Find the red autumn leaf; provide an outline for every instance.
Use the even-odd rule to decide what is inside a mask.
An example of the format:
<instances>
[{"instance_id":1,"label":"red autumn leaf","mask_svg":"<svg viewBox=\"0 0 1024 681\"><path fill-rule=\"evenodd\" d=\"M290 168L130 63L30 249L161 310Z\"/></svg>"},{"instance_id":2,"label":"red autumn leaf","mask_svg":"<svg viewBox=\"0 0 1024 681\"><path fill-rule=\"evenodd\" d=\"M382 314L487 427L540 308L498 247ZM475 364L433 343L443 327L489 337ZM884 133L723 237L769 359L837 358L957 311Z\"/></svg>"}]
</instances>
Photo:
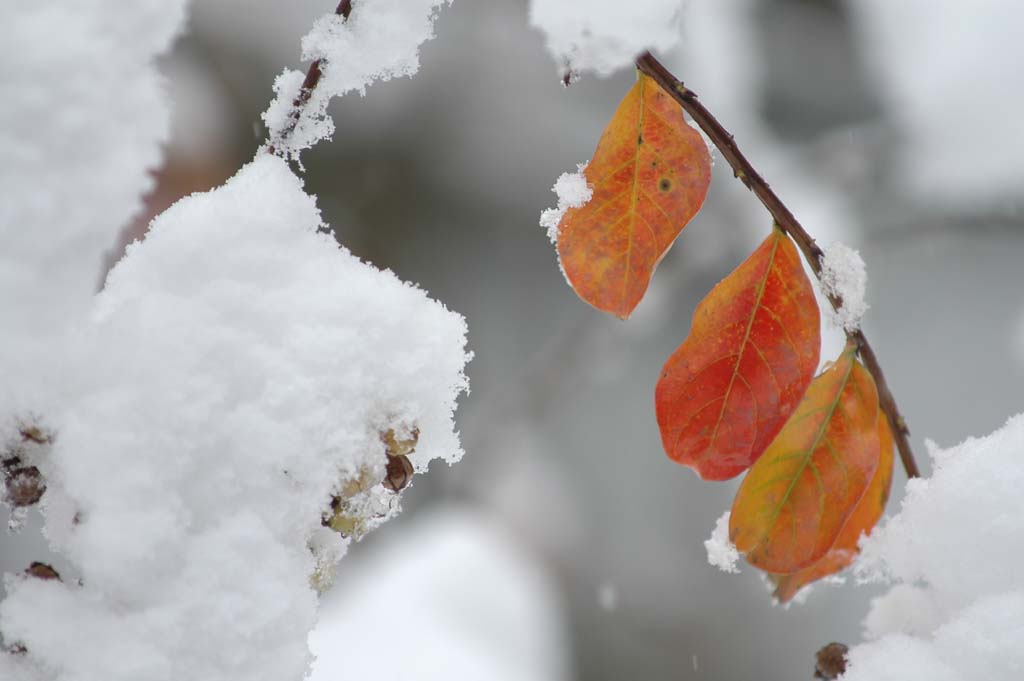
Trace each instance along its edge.
<instances>
[{"instance_id":1,"label":"red autumn leaf","mask_svg":"<svg viewBox=\"0 0 1024 681\"><path fill-rule=\"evenodd\" d=\"M735 498L730 518L730 537L738 549L752 565L768 572L789 574L803 569L820 559L835 543L843 527L864 494L879 462L878 397L872 376L855 358L856 348L849 343L837 362L815 379L793 415L744 479Z\"/></svg>"},{"instance_id":2,"label":"red autumn leaf","mask_svg":"<svg viewBox=\"0 0 1024 681\"><path fill-rule=\"evenodd\" d=\"M879 463L866 491L846 522L834 545L822 558L809 566L792 574L770 576L776 587L774 596L781 603L787 603L806 585L844 569L852 563L858 552L858 543L861 536L870 533L881 517L889 497L894 463L893 436L887 419L883 413L878 414L878 430L880 445Z\"/></svg>"},{"instance_id":3,"label":"red autumn leaf","mask_svg":"<svg viewBox=\"0 0 1024 681\"><path fill-rule=\"evenodd\" d=\"M701 135L686 123L680 108L649 76L641 75L621 102L583 173L594 192L588 204L567 210L558 227L557 250L568 281L582 299L596 308L627 319L644 295L653 272L680 232L700 209L710 183L710 156Z\"/></svg>"},{"instance_id":4,"label":"red autumn leaf","mask_svg":"<svg viewBox=\"0 0 1024 681\"><path fill-rule=\"evenodd\" d=\"M754 253L705 297L695 312L689 336L666 362L655 392L656 412L664 449L672 460L693 467L703 479L720 480L731 478L750 467L778 433L808 388L820 356L820 318L813 291L792 241L776 228Z\"/></svg>"}]
</instances>

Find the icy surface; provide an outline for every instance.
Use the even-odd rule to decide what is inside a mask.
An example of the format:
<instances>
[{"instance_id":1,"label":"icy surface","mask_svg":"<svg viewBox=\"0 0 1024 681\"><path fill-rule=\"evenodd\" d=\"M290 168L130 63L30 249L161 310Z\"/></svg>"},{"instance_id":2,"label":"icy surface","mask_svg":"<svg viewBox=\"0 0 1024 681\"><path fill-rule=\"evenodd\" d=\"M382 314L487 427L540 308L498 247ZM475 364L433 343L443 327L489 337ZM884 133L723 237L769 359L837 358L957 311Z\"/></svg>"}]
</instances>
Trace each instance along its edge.
<instances>
[{"instance_id":1,"label":"icy surface","mask_svg":"<svg viewBox=\"0 0 1024 681\"><path fill-rule=\"evenodd\" d=\"M716 567L725 572L738 573L739 569L737 564L740 557L738 550L729 538L729 526L730 512L726 511L718 519L710 538L704 542L709 564Z\"/></svg>"},{"instance_id":2,"label":"icy surface","mask_svg":"<svg viewBox=\"0 0 1024 681\"><path fill-rule=\"evenodd\" d=\"M323 602L320 622L309 641L316 658L310 681L333 681L375 679L382 681L450 681L479 679L490 681L557 681L570 678L568 658L571 647L567 637L561 595L544 565L500 525L476 508L451 507L418 513L410 524L395 528L346 564L343 578Z\"/></svg>"},{"instance_id":3,"label":"icy surface","mask_svg":"<svg viewBox=\"0 0 1024 681\"><path fill-rule=\"evenodd\" d=\"M930 446L935 469L931 478L910 481L900 512L863 542L863 555L856 569L862 577L886 578L898 582L887 594L874 601L866 622L868 637L876 639L852 648L846 681L921 681L985 679L989 681L1013 681L1024 676L1024 573L1019 569L1024 557L1024 515L1020 511L1020 490L1024 484L1024 414L1011 418L1003 428L986 437L969 440L946 451Z\"/></svg>"},{"instance_id":4,"label":"icy surface","mask_svg":"<svg viewBox=\"0 0 1024 681\"><path fill-rule=\"evenodd\" d=\"M263 116L270 133L271 144L283 155L294 156L333 134L334 124L326 111L331 98L354 92L365 94L366 88L375 81L413 75L419 70L419 46L434 36L434 20L440 7L450 4L451 0L362 0L354 4L349 20L333 13L320 17L302 41L302 59L321 60L322 77L290 133L292 102L300 91L305 73L286 69L274 82L275 98Z\"/></svg>"},{"instance_id":5,"label":"icy surface","mask_svg":"<svg viewBox=\"0 0 1024 681\"><path fill-rule=\"evenodd\" d=\"M32 660L46 660L37 679L163 680L171 678L301 680L310 660L305 640L315 621L316 598L309 581L325 552L337 558L345 547L339 535L325 540L320 517L347 480L366 480L362 511L371 527L395 511L394 495L380 484L386 456L381 432L419 428L418 444L410 459L419 472L434 458L454 461L462 454L451 420L456 397L465 387L465 322L416 288L357 260L323 231L317 206L281 158L264 154L218 190L185 198L155 220L144 242L134 244L112 272L79 339L90 362L78 395L57 418L61 431L43 472L52 483L46 496L48 537L76 568L83 583L12 579L0 612L4 640L24 643Z\"/></svg>"},{"instance_id":6,"label":"icy surface","mask_svg":"<svg viewBox=\"0 0 1024 681\"><path fill-rule=\"evenodd\" d=\"M591 71L603 76L631 66L636 56L648 49L668 50L681 39L679 20L682 4L680 0L633 0L629 2L614 0L589 0L585 2L574 2L567 0L530 0L530 23L544 32L548 49L560 66L576 72Z\"/></svg>"},{"instance_id":7,"label":"icy surface","mask_svg":"<svg viewBox=\"0 0 1024 681\"><path fill-rule=\"evenodd\" d=\"M557 195L557 207L546 209L541 213L539 224L547 230L547 234L552 243L557 243L559 225L566 210L583 206L592 198L593 192L583 173L588 162L578 164L576 173L566 172L559 176L551 190Z\"/></svg>"},{"instance_id":8,"label":"icy surface","mask_svg":"<svg viewBox=\"0 0 1024 681\"><path fill-rule=\"evenodd\" d=\"M184 0L140 0L136 2L55 0L46 2L0 2L0 178L0 328L4 329L0 357L0 420L13 413L45 412L63 386L62 356L73 341L66 331L85 315L100 281L103 252L115 243L118 232L141 207L141 195L153 186L148 171L158 166L170 119L154 58L167 50L184 22Z\"/></svg>"},{"instance_id":9,"label":"icy surface","mask_svg":"<svg viewBox=\"0 0 1024 681\"><path fill-rule=\"evenodd\" d=\"M825 249L822 264L821 281L826 293L842 298L842 306L832 314L833 322L839 327L852 332L860 328L861 321L868 308L865 298L867 279L865 264L858 251L840 242L834 242Z\"/></svg>"}]
</instances>

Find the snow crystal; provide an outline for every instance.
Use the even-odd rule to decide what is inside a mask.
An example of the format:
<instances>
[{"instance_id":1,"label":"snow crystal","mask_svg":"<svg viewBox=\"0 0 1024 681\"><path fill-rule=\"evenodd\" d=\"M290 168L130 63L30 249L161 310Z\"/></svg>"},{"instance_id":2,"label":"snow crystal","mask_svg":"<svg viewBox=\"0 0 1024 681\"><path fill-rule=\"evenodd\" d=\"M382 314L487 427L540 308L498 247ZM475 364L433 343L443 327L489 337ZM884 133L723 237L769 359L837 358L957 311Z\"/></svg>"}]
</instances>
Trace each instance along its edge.
<instances>
[{"instance_id":1,"label":"snow crystal","mask_svg":"<svg viewBox=\"0 0 1024 681\"><path fill-rule=\"evenodd\" d=\"M577 72L588 70L606 76L621 68L630 67L637 56L646 49L667 50L676 45L681 37L679 22L682 3L678 0L634 0L630 3L616 0L590 0L584 3L561 0L530 0L530 24L546 33L548 49L562 68Z\"/></svg>"},{"instance_id":2,"label":"snow crystal","mask_svg":"<svg viewBox=\"0 0 1024 681\"><path fill-rule=\"evenodd\" d=\"M868 636L879 638L852 648L846 681L865 681L961 679L1016 680L1024 675L1024 575L1019 568L1024 558L1024 514L1020 514L1020 490L1024 484L1024 414L1011 418L1003 428L984 438L971 439L946 451L930 446L934 467L932 478L909 481L900 512L864 540L862 557L856 568L861 577L891 579L899 583L874 603L866 622Z\"/></svg>"},{"instance_id":3,"label":"snow crystal","mask_svg":"<svg viewBox=\"0 0 1024 681\"><path fill-rule=\"evenodd\" d=\"M287 69L274 81L275 98L262 117L270 132L270 143L283 155L294 156L323 139L330 138L334 131L334 123L326 113L330 99L353 92L364 93L371 83L414 74L419 70L419 46L434 37L433 23L439 7L450 4L451 0L362 0L354 4L349 20L333 13L320 17L302 41L302 59L321 60L321 79L297 122L292 120L292 102L300 90L305 75L297 71ZM294 129L286 138L284 134L294 122Z\"/></svg>"},{"instance_id":4,"label":"snow crystal","mask_svg":"<svg viewBox=\"0 0 1024 681\"><path fill-rule=\"evenodd\" d=\"M833 323L838 327L852 332L859 329L863 316L868 308L865 298L867 278L864 262L858 251L840 242L833 242L824 252L822 263L821 282L826 293L842 298L842 306L832 314Z\"/></svg>"},{"instance_id":5,"label":"snow crystal","mask_svg":"<svg viewBox=\"0 0 1024 681\"><path fill-rule=\"evenodd\" d=\"M363 524L373 527L395 511L394 495L381 484L386 458L382 432L419 430L416 449L408 456L417 472L437 458L452 462L462 454L451 418L458 394L465 389L465 322L420 290L355 258L323 231L319 211L283 159L263 154L217 190L184 198L155 220L145 240L134 244L111 273L78 340L88 364L78 389L59 416L60 430L43 470L50 485L45 497L47 538L73 565L81 582L10 578L8 598L0 604L0 630L5 641L22 643L28 650L26 665L40 665L32 680L106 679L112 681L200 678L212 681L299 681L311 662L306 639L315 622L317 601L310 579L344 551L345 539L325 536L320 522L334 495L358 480Z\"/></svg>"},{"instance_id":6,"label":"snow crystal","mask_svg":"<svg viewBox=\"0 0 1024 681\"><path fill-rule=\"evenodd\" d=\"M737 565L740 555L737 549L729 537L729 526L730 512L726 511L718 519L710 538L704 542L707 553L708 563L725 572L738 573L739 569Z\"/></svg>"},{"instance_id":7,"label":"snow crystal","mask_svg":"<svg viewBox=\"0 0 1024 681\"><path fill-rule=\"evenodd\" d=\"M557 243L559 225L566 210L583 206L592 198L593 192L592 188L587 182L583 172L588 162L577 164L577 172L573 173L567 172L560 175L551 189L557 196L557 207L546 209L541 213L539 224L547 230L547 234L552 243Z\"/></svg>"}]
</instances>

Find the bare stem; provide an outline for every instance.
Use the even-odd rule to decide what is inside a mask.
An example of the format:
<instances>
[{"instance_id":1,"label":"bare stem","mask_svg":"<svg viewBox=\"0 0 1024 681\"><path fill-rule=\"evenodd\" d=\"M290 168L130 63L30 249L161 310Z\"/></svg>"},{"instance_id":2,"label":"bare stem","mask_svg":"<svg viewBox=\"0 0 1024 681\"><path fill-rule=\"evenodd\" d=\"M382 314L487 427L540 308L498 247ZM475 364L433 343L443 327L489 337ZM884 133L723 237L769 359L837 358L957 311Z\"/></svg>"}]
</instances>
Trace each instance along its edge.
<instances>
[{"instance_id":1,"label":"bare stem","mask_svg":"<svg viewBox=\"0 0 1024 681\"><path fill-rule=\"evenodd\" d=\"M292 103L292 107L289 113L287 123L276 140L279 144L289 138L294 131L300 120L304 110L319 82L322 75L322 59L316 59L310 65L300 89ZM352 10L352 0L341 0L334 13L347 20ZM267 149L272 155L276 151L274 145L270 144Z\"/></svg>"},{"instance_id":2,"label":"bare stem","mask_svg":"<svg viewBox=\"0 0 1024 681\"><path fill-rule=\"evenodd\" d=\"M700 102L696 94L690 90L648 52L639 57L636 63L638 69L655 80L668 94L674 98L711 140L734 171L734 175L750 189L770 213L776 224L796 242L815 275L821 278L823 251L738 148L734 138ZM873 349L861 330L847 331L848 339L856 345L863 363L873 377L877 387L880 406L889 421L904 469L909 478L920 476L909 440L909 430L898 408ZM840 297L829 294L829 302L837 310L844 304Z\"/></svg>"}]
</instances>

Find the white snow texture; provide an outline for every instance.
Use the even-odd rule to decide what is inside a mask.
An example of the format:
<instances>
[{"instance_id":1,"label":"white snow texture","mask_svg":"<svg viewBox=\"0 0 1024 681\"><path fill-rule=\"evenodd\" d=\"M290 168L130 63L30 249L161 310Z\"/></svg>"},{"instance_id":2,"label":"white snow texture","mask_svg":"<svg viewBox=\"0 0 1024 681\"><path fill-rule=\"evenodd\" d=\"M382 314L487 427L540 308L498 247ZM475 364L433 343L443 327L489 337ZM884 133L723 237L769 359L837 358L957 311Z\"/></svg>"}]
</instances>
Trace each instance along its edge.
<instances>
[{"instance_id":1,"label":"white snow texture","mask_svg":"<svg viewBox=\"0 0 1024 681\"><path fill-rule=\"evenodd\" d=\"M289 127L293 101L300 90L304 77L303 72L286 69L274 82L276 97L262 117L270 132L270 141L279 153L293 157L316 143L333 135L334 125L326 111L331 98L353 92L365 95L366 87L375 81L415 75L419 68L419 46L434 37L433 22L439 7L450 4L452 0L362 0L355 4L348 20L333 13L320 17L302 41L302 59L307 60L321 59L322 78L287 139L282 139L282 133Z\"/></svg>"},{"instance_id":2,"label":"white snow texture","mask_svg":"<svg viewBox=\"0 0 1024 681\"><path fill-rule=\"evenodd\" d=\"M738 550L729 538L729 523L731 512L726 510L718 519L711 535L704 543L709 564L731 574L739 572L738 563L740 555Z\"/></svg>"},{"instance_id":3,"label":"white snow texture","mask_svg":"<svg viewBox=\"0 0 1024 681\"><path fill-rule=\"evenodd\" d=\"M168 138L169 114L153 59L168 49L184 20L183 0L139 0L128 5L114 0L54 0L46 2L0 2L0 223L0 328L4 329L0 357L0 413L44 411L47 397L63 383L60 362L72 340L65 334L73 321L85 315L99 282L103 252L115 243L118 232L141 207L141 195L153 186L149 171L161 161L160 145Z\"/></svg>"},{"instance_id":4,"label":"white snow texture","mask_svg":"<svg viewBox=\"0 0 1024 681\"><path fill-rule=\"evenodd\" d=\"M530 0L530 23L545 33L548 50L561 67L576 72L592 71L601 76L606 76L622 68L629 68L637 56L647 49L666 50L676 45L681 37L679 22L682 4L680 0L633 0L626 2L615 0L588 0L584 2L568 2L564 0Z\"/></svg>"},{"instance_id":5,"label":"white snow texture","mask_svg":"<svg viewBox=\"0 0 1024 681\"><path fill-rule=\"evenodd\" d=\"M581 207L591 200L593 193L592 188L587 182L584 172L587 162L577 164L577 169L575 173L566 172L559 176L552 188L557 197L557 207L543 210L541 214L539 224L547 230L547 234L552 243L557 243L559 225L567 209Z\"/></svg>"},{"instance_id":6,"label":"white snow texture","mask_svg":"<svg viewBox=\"0 0 1024 681\"><path fill-rule=\"evenodd\" d=\"M858 251L851 248L840 242L834 242L825 249L820 280L826 293L837 296L842 299L842 306L832 314L832 321L838 327L852 332L859 329L862 319L868 308L865 298L867 279L865 264Z\"/></svg>"},{"instance_id":7,"label":"white snow texture","mask_svg":"<svg viewBox=\"0 0 1024 681\"><path fill-rule=\"evenodd\" d=\"M36 415L57 434L53 447L33 453L49 485L42 502L47 539L69 565L61 581L7 575L8 596L0 605L0 635L5 646L24 646L24 654L0 650L0 679L7 681L238 681L299 681L312 661L306 639L316 620L317 598L310 578L332 568L348 541L322 527L322 516L346 482L360 482L353 513L370 529L397 511L397 496L382 486L386 459L382 433L392 428L402 438L417 428L418 444L408 458L419 473L438 457L452 463L462 455L452 418L457 396L466 389L465 321L415 287L356 259L324 231L318 208L283 159L263 153L220 188L183 199L153 221L145 240L133 244L94 296L100 253L137 206L166 129L167 110L151 58L168 46L184 16L180 2L7 4L0 12L0 57L16 66L0 70L0 99L27 103L2 107L4 201L0 203L0 314L4 319L0 405L0 451L18 437L17 426Z\"/></svg>"},{"instance_id":8,"label":"white snow texture","mask_svg":"<svg viewBox=\"0 0 1024 681\"><path fill-rule=\"evenodd\" d=\"M885 595L874 601L865 626L869 642L851 648L845 681L1014 681L1024 678L1024 572L1019 568L1024 560L1024 515L1020 511L1020 491L1024 486L1024 413L987 437L972 439L945 451L930 445L935 470L931 478L910 480L900 512L864 540L862 557L855 568L861 577L883 577L900 582Z\"/></svg>"}]
</instances>

